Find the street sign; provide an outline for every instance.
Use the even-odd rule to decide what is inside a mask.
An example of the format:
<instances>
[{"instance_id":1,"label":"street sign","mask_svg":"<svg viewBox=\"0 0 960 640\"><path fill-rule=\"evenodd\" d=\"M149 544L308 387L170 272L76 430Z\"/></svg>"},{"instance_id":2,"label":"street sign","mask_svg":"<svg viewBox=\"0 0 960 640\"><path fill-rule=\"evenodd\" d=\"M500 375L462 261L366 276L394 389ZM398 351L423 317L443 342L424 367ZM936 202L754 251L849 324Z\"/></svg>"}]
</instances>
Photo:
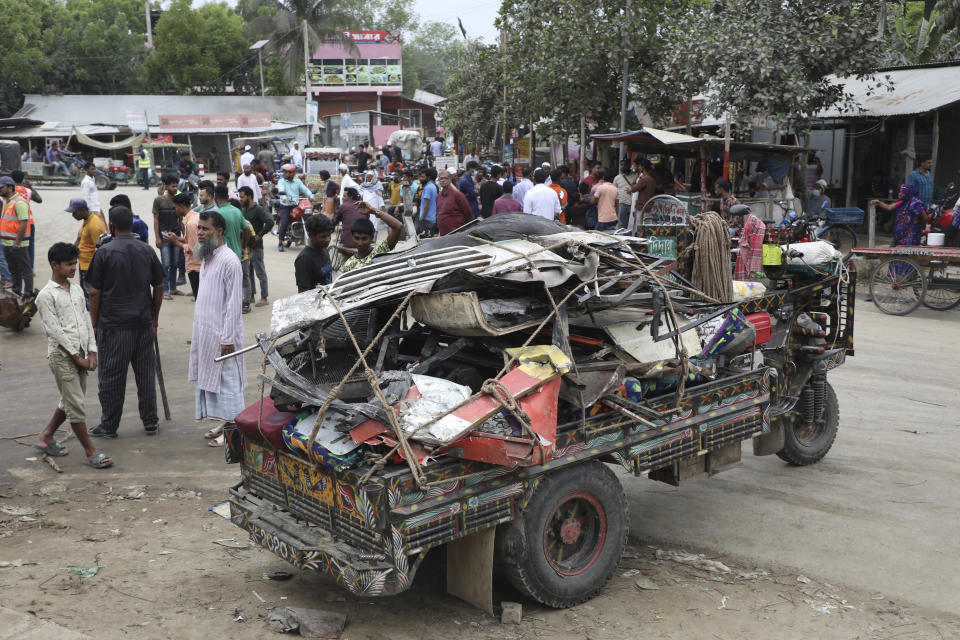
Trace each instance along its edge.
<instances>
[{"instance_id":1,"label":"street sign","mask_svg":"<svg viewBox=\"0 0 960 640\"><path fill-rule=\"evenodd\" d=\"M148 130L147 118L145 113L128 113L126 117L130 130L135 133L146 133Z\"/></svg>"}]
</instances>

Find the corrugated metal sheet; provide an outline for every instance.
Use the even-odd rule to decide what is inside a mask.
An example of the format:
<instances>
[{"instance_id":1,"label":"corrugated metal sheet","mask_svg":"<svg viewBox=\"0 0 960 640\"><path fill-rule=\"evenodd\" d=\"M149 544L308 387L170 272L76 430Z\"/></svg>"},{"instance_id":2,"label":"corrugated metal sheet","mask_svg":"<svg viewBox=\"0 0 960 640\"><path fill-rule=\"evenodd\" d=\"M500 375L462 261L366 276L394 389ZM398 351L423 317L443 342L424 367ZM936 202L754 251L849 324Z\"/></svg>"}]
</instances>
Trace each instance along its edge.
<instances>
[{"instance_id":1,"label":"corrugated metal sheet","mask_svg":"<svg viewBox=\"0 0 960 640\"><path fill-rule=\"evenodd\" d=\"M854 112L842 112L836 108L828 109L817 115L822 118L853 117L883 117L909 115L925 113L960 102L960 65L922 68L898 69L877 73L864 80L849 79L839 80L835 77L830 77L830 81L842 83L855 97L860 109ZM868 87L887 77L893 82L893 91L875 90L872 95L868 95Z\"/></svg>"},{"instance_id":2,"label":"corrugated metal sheet","mask_svg":"<svg viewBox=\"0 0 960 640\"><path fill-rule=\"evenodd\" d=\"M155 95L51 95L25 94L24 107L12 117L25 117L46 122L54 121L79 125L91 125L98 124L127 127L127 113L142 113L146 111L151 127L158 127L158 115L212 115L226 113L247 113L268 112L274 120L298 123L304 122L306 116L304 98L295 96L177 96Z\"/></svg>"},{"instance_id":3,"label":"corrugated metal sheet","mask_svg":"<svg viewBox=\"0 0 960 640\"><path fill-rule=\"evenodd\" d=\"M69 123L59 122L48 122L41 126L36 126L7 129L3 131L3 136L17 139L39 137L57 137L66 138L72 135L73 127ZM122 130L116 127L91 125L78 125L77 129L87 135L130 135L125 126Z\"/></svg>"}]
</instances>

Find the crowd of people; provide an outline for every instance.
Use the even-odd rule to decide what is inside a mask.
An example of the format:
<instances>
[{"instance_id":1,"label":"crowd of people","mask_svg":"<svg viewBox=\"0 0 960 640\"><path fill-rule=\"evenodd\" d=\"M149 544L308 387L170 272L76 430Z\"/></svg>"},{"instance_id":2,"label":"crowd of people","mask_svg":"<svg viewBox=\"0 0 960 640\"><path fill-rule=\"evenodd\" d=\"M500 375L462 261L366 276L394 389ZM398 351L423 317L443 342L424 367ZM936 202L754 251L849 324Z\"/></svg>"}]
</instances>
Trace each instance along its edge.
<instances>
[{"instance_id":1,"label":"crowd of people","mask_svg":"<svg viewBox=\"0 0 960 640\"><path fill-rule=\"evenodd\" d=\"M218 172L215 179L195 182L196 200L178 174L165 175L152 204L152 231L134 212L127 194L113 196L105 215L91 169L81 185L82 197L69 200L65 210L81 223L75 243L55 243L47 254L52 276L35 298L48 339L47 357L62 399L35 447L54 458L68 452L54 437L58 427L69 421L84 451L86 464L101 469L113 462L90 438L117 438L129 365L133 368L138 394L138 411L146 435L158 433L155 382L155 331L162 304L189 291L195 302L188 377L196 386L195 417L218 421L206 434L212 444L220 443L223 426L242 410L245 373L242 358L217 359L243 347L242 314L269 303L269 286L263 246L276 225L278 251L284 251L292 224L302 224L305 244L293 262L293 278L300 292L331 284L335 273L357 269L395 248L404 237L423 238L446 235L478 219L518 212L602 232L633 228L647 201L661 193L672 194L678 185L673 176L642 156L622 159L617 172L592 162L579 177L571 167L484 165L469 157L462 168L404 167L403 156L388 148L373 154L362 144L350 161L339 165L336 177L323 170L312 190L298 175L301 166L292 161L282 166L280 178L270 180L249 147L241 150L237 173ZM20 172L0 179L3 210L0 276L18 296L33 293L33 251L36 228L30 203L43 201ZM714 177L713 186L720 215L740 231L741 249L733 277L746 280L759 270L765 224L736 199L731 181ZM900 191L897 202L876 204L895 213L894 244L918 244L929 196L929 162L924 162ZM101 420L87 430L84 400L87 374L97 372ZM807 196L811 208L829 206L824 180L812 165ZM761 166L751 177L757 192L767 188ZM313 203L313 215L300 217L303 199Z\"/></svg>"}]
</instances>

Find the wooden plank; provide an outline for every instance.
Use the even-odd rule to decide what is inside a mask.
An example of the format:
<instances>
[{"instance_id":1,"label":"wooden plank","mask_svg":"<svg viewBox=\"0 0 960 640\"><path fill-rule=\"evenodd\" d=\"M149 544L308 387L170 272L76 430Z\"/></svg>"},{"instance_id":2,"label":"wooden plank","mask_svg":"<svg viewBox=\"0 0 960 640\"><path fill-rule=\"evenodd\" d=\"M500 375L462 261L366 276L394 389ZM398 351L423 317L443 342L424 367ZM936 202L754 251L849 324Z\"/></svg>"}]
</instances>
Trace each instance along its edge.
<instances>
[{"instance_id":1,"label":"wooden plank","mask_svg":"<svg viewBox=\"0 0 960 640\"><path fill-rule=\"evenodd\" d=\"M493 612L492 588L495 532L497 528L493 527L451 542L447 544L447 592L477 607L492 616Z\"/></svg>"}]
</instances>

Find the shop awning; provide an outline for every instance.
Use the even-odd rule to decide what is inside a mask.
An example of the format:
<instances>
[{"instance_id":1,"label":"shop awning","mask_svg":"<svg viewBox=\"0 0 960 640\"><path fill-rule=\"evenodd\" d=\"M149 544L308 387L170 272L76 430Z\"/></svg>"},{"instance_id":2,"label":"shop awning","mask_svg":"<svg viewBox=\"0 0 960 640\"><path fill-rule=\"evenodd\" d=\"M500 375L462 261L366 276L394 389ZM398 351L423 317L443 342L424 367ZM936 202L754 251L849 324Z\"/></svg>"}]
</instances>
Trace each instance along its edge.
<instances>
[{"instance_id":1,"label":"shop awning","mask_svg":"<svg viewBox=\"0 0 960 640\"><path fill-rule=\"evenodd\" d=\"M114 151L136 146L141 143L145 136L144 134L137 134L120 141L112 142L104 142L96 140L83 133L74 127L73 132L78 142L88 146L100 149Z\"/></svg>"}]
</instances>

